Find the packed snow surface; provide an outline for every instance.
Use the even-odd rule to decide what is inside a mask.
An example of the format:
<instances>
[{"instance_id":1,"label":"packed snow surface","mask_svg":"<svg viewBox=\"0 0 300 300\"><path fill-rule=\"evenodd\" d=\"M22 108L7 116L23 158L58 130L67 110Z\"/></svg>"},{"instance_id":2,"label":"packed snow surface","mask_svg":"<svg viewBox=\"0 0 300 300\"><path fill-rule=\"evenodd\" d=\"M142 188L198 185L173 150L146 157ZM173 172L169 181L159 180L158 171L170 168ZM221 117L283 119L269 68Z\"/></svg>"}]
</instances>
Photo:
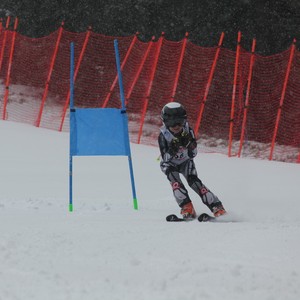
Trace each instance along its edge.
<instances>
[{"instance_id":1,"label":"packed snow surface","mask_svg":"<svg viewBox=\"0 0 300 300\"><path fill-rule=\"evenodd\" d=\"M199 154L195 160L200 178L223 202L229 214L215 223L200 223L196 221L185 223L167 223L164 218L170 213L180 213L168 182L160 170L157 158L160 151L155 147L132 144L131 147L139 210L133 210L128 162L126 157L74 157L73 172L74 212L68 212L69 184L69 134L37 128L27 125L0 120L0 183L0 299L43 300L134 300L200 299L245 300L296 300L300 298L300 165L249 159L228 158L220 154ZM188 189L198 214L208 211L196 194Z\"/></svg>"}]
</instances>

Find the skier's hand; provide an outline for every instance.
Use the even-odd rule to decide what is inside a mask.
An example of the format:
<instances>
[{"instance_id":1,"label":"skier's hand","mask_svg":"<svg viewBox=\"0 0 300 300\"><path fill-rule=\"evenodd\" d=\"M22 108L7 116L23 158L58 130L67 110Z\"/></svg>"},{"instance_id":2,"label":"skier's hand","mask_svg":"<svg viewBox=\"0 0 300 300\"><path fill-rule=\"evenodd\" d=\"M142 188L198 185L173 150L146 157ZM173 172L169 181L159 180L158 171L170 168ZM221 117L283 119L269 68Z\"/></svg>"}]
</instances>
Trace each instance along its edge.
<instances>
[{"instance_id":1,"label":"skier's hand","mask_svg":"<svg viewBox=\"0 0 300 300\"><path fill-rule=\"evenodd\" d=\"M176 155L178 151L180 146L180 142L179 139L176 138L172 140L169 148L168 151L171 156L175 156Z\"/></svg>"},{"instance_id":2,"label":"skier's hand","mask_svg":"<svg viewBox=\"0 0 300 300\"><path fill-rule=\"evenodd\" d=\"M184 131L183 131L181 135L181 143L182 145L190 150L196 149L197 145L196 141L191 134Z\"/></svg>"}]
</instances>

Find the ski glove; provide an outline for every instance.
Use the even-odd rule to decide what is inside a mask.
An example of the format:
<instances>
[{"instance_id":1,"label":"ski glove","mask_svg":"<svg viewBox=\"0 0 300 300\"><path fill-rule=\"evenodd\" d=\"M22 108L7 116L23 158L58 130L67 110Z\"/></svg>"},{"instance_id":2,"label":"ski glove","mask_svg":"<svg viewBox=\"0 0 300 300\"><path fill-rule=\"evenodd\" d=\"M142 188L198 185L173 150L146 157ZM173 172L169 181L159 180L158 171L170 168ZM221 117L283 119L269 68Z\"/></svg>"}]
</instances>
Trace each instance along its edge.
<instances>
[{"instance_id":1,"label":"ski glove","mask_svg":"<svg viewBox=\"0 0 300 300\"><path fill-rule=\"evenodd\" d=\"M183 130L181 137L181 144L189 150L193 150L197 147L197 143L195 139L191 134L184 131Z\"/></svg>"}]
</instances>

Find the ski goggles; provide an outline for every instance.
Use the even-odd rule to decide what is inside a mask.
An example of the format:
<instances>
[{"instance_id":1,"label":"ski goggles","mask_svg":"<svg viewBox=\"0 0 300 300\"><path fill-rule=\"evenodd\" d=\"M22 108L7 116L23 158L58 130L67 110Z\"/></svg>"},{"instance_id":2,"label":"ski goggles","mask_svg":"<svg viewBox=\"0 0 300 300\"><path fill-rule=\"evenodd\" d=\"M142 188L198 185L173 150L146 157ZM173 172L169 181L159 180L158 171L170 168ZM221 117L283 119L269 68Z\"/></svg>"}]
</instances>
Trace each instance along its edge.
<instances>
[{"instance_id":1,"label":"ski goggles","mask_svg":"<svg viewBox=\"0 0 300 300\"><path fill-rule=\"evenodd\" d=\"M165 125L168 127L184 126L186 120L184 119L171 119L167 121Z\"/></svg>"}]
</instances>

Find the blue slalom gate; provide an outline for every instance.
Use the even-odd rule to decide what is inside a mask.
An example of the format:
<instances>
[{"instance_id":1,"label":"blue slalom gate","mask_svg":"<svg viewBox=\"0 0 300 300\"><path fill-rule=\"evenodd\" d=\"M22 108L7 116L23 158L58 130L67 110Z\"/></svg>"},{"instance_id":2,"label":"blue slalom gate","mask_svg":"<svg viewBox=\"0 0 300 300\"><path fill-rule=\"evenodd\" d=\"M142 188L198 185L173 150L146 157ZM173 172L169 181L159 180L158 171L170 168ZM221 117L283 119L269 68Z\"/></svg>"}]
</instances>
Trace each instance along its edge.
<instances>
[{"instance_id":1,"label":"blue slalom gate","mask_svg":"<svg viewBox=\"0 0 300 300\"><path fill-rule=\"evenodd\" d=\"M138 204L136 194L129 137L128 124L128 119L126 111L123 85L118 46L118 41L114 39L114 44L120 91L121 105L121 109L111 108L76 108L74 105L74 43L71 43L70 68L70 143L69 166L69 211L73 211L73 156L93 156L104 155L127 156L128 158L134 209L138 210Z\"/></svg>"}]
</instances>

